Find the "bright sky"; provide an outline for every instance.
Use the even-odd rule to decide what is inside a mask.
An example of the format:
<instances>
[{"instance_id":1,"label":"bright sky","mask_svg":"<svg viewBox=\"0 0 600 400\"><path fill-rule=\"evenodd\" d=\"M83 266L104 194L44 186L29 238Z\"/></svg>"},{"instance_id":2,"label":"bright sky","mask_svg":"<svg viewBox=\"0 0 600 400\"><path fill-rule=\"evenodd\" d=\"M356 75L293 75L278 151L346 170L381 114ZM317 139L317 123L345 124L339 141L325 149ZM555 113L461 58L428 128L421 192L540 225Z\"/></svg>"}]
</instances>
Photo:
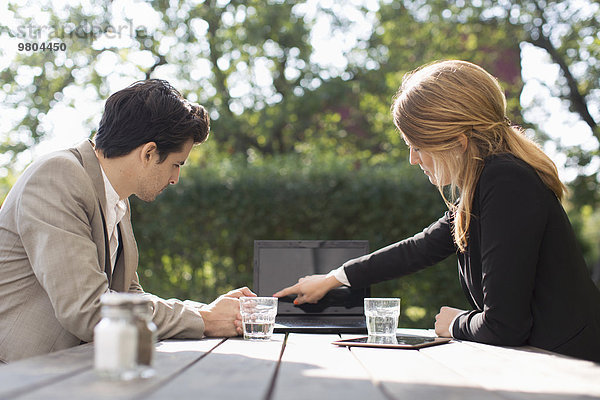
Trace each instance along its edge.
<instances>
[{"instance_id":1,"label":"bright sky","mask_svg":"<svg viewBox=\"0 0 600 400\"><path fill-rule=\"evenodd\" d=\"M552 86L559 76L558 66L552 64L546 52L524 43L521 47L522 73L525 85L520 102L526 110L523 118L537 124L551 136L565 145L582 146L585 150L599 147L588 126L575 115L569 112L566 104L551 96L548 86ZM88 137L89 133L86 121L90 119L95 127L98 123L102 112L103 99L96 99L91 88L71 88L64 93L67 99L76 99L75 108L67 106L61 101L43 118L43 125L51 132L43 142L21 157L19 164L25 165L31 160L42 154L73 145ZM332 28L329 17L320 15L316 20L310 39L314 48L313 61L329 68L332 75L339 75L348 64L344 52L353 47L358 37L336 33ZM114 26L127 25L128 18L134 26L143 25L150 31L160 25L160 19L147 3L130 2L123 0L113 0ZM333 0L309 0L305 5L298 7L298 11L310 18L315 16L316 4L333 8L336 13L348 17L354 25L352 32L362 32L362 36L368 36L371 30L370 17L360 13L351 5L340 5ZM95 70L105 79L111 93L128 85L134 80L141 78L139 70L132 65L130 71L114 71L115 57L111 52L104 52L99 59ZM0 45L3 56L0 60L0 71L8 65L15 56L18 39L3 38ZM240 100L234 106L234 112L243 110L243 98L248 89L246 77L240 76L231 93ZM93 46L99 48L109 44L128 49L131 40L126 34L119 37L97 39ZM270 90L272 82L266 65L260 64L253 79L266 91ZM546 146L546 150L561 169L561 178L568 181L574 177L573 173L562 169L565 157L555 152L555 146L551 143ZM5 123L0 129L0 136L8 134L14 120L19 117L20 113L1 109ZM151 56L146 52L130 53L130 57L137 65L148 66L152 64ZM0 0L0 12L3 16L2 26L10 26L16 23L7 11L7 0ZM161 76L171 81L176 88L186 83L178 81L174 72L166 68L160 71ZM40 26L47 22L37 7L33 7L30 14ZM355 4L363 4L371 11L377 10L377 0L351 0ZM22 82L17 82L25 86L32 80L34 72L23 70ZM205 60L199 60L196 66L198 78L202 77L201 71L207 71ZM78 62L68 58L67 53L58 54L57 63ZM56 10L61 9L66 0L54 0ZM199 32L205 31L207 27L200 23L193 29ZM164 46L178 45L165 40ZM589 168L600 168L599 162ZM84 4L93 7L90 1L86 0Z\"/></svg>"}]
</instances>

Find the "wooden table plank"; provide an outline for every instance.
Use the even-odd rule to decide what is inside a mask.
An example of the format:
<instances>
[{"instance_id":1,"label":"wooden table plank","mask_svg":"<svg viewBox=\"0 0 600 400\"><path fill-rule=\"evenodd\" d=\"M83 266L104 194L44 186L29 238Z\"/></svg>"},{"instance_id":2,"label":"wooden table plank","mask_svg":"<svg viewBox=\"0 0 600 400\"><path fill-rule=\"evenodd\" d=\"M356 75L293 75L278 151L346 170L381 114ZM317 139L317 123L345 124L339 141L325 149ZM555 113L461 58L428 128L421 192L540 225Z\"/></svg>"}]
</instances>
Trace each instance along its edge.
<instances>
[{"instance_id":1,"label":"wooden table plank","mask_svg":"<svg viewBox=\"0 0 600 400\"><path fill-rule=\"evenodd\" d=\"M34 357L0 366L0 399L7 399L27 392L63 379L66 377L76 375L92 368L94 359L90 357L90 351L94 351L91 343L59 351L42 356Z\"/></svg>"},{"instance_id":2,"label":"wooden table plank","mask_svg":"<svg viewBox=\"0 0 600 400\"><path fill-rule=\"evenodd\" d=\"M436 337L435 329L426 329L404 328L397 328L397 334L417 335L418 336Z\"/></svg>"},{"instance_id":3,"label":"wooden table plank","mask_svg":"<svg viewBox=\"0 0 600 400\"><path fill-rule=\"evenodd\" d=\"M251 342L240 339L171 340L159 343L155 363L156 375L150 379L118 382L101 379L93 370L93 345L85 345L0 366L0 399L152 399L232 399L236 398L270 400L368 399L378 400L413 399L545 400L600 399L600 364L575 359L529 347L512 348L457 341L448 344L415 350L352 348L338 347L331 344L339 335L290 334L284 345L284 335L276 335L272 342ZM398 330L405 334L432 334L431 330Z\"/></svg>"},{"instance_id":4,"label":"wooden table plank","mask_svg":"<svg viewBox=\"0 0 600 400\"><path fill-rule=\"evenodd\" d=\"M423 354L420 350L406 349L389 349L352 347L351 352L365 367L369 372L374 380L391 399L406 399L451 400L455 399L478 400L502 400L503 398L482 388L478 381L460 375L447 368ZM448 346L448 344L439 346Z\"/></svg>"},{"instance_id":5,"label":"wooden table plank","mask_svg":"<svg viewBox=\"0 0 600 400\"><path fill-rule=\"evenodd\" d=\"M567 393L573 395L581 395L594 396L600 398L600 364L561 355L532 347L504 347L464 341L463 343L480 351L492 354L510 364L511 368L518 366L518 370L533 375L528 379L527 386L532 391L540 392Z\"/></svg>"},{"instance_id":6,"label":"wooden table plank","mask_svg":"<svg viewBox=\"0 0 600 400\"><path fill-rule=\"evenodd\" d=\"M467 342L456 342L445 345L421 349L422 353L463 377L477 381L481 386L506 398L519 400L528 399L561 400L598 398L600 394L600 366L593 363L524 348L506 348Z\"/></svg>"},{"instance_id":7,"label":"wooden table plank","mask_svg":"<svg viewBox=\"0 0 600 400\"><path fill-rule=\"evenodd\" d=\"M147 379L137 379L129 381L114 381L100 378L93 369L89 369L79 374L45 386L29 392L18 398L20 399L41 399L45 400L84 399L88 400L105 399L131 399L136 398L163 385L189 366L203 357L221 343L224 339L206 339L202 340L177 340L161 342L157 345L157 349L154 366L156 373L154 377ZM93 360L93 347L89 347L87 353L88 360Z\"/></svg>"},{"instance_id":8,"label":"wooden table plank","mask_svg":"<svg viewBox=\"0 0 600 400\"><path fill-rule=\"evenodd\" d=\"M366 348L352 347L351 352L365 367L371 375L374 382L382 387L387 396L394 399L402 399L409 398L434 400L439 399L471 399L475 400L488 399L498 400L503 398L484 390L478 382L461 376L423 354L419 350ZM396 334L412 335L432 337L436 336L434 329L414 329L398 328ZM342 335L345 340L358 335Z\"/></svg>"},{"instance_id":9,"label":"wooden table plank","mask_svg":"<svg viewBox=\"0 0 600 400\"><path fill-rule=\"evenodd\" d=\"M266 400L294 400L341 399L345 400L356 399L382 400L386 399L382 392L374 386L367 372L353 356L347 348L339 347L331 344L332 341L339 339L339 335L289 334L271 399Z\"/></svg>"},{"instance_id":10,"label":"wooden table plank","mask_svg":"<svg viewBox=\"0 0 600 400\"><path fill-rule=\"evenodd\" d=\"M284 340L284 334L275 334L271 341L248 341L238 338L229 339L204 358L164 384L161 388L152 393L146 394L143 398L148 400L181 399L242 399L246 400L263 399L268 391L279 359Z\"/></svg>"}]
</instances>

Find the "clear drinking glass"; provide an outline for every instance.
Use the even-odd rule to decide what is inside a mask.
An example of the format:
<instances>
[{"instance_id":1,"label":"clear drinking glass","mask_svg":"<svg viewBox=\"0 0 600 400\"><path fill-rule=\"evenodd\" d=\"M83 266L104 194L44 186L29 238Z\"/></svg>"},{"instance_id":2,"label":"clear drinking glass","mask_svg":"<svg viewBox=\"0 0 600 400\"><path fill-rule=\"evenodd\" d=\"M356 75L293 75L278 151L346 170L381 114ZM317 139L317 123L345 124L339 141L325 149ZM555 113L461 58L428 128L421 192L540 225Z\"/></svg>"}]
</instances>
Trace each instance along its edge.
<instances>
[{"instance_id":1,"label":"clear drinking glass","mask_svg":"<svg viewBox=\"0 0 600 400\"><path fill-rule=\"evenodd\" d=\"M240 297L240 310L242 318L244 339L253 340L270 340L274 329L275 320L277 313L278 298L274 297Z\"/></svg>"},{"instance_id":2,"label":"clear drinking glass","mask_svg":"<svg viewBox=\"0 0 600 400\"><path fill-rule=\"evenodd\" d=\"M368 334L370 336L395 336L400 312L400 298L364 298L364 305Z\"/></svg>"}]
</instances>

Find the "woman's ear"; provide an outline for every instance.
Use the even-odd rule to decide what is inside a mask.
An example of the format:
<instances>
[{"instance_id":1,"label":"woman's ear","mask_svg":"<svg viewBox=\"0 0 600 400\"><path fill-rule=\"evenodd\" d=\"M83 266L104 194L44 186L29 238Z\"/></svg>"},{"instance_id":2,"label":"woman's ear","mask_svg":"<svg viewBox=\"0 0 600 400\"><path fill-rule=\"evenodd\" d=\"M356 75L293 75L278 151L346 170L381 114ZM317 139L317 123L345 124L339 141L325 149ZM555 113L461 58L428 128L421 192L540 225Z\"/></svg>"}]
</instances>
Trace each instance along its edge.
<instances>
[{"instance_id":1,"label":"woman's ear","mask_svg":"<svg viewBox=\"0 0 600 400\"><path fill-rule=\"evenodd\" d=\"M466 135L462 134L461 134L458 139L459 141L463 152L465 152L467 148L468 144L468 139Z\"/></svg>"}]
</instances>

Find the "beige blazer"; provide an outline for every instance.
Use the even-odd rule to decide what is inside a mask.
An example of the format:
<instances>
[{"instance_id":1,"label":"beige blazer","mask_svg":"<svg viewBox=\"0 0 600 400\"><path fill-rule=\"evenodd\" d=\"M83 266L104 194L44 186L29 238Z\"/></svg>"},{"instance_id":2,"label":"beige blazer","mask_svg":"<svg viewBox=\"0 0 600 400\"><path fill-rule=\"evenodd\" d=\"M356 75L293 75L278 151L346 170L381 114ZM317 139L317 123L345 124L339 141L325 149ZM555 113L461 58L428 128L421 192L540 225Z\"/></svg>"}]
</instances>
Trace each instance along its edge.
<instances>
[{"instance_id":1,"label":"beige blazer","mask_svg":"<svg viewBox=\"0 0 600 400\"><path fill-rule=\"evenodd\" d=\"M144 293L137 276L138 252L131 224L129 202L125 216L120 223L122 251L114 270L110 284L104 271L108 244L105 239L103 218L106 202L102 173L91 142L85 141L77 147L51 154L31 165L18 180L8 195L0 210L0 360L8 362L73 346L93 340L93 329L100 318L100 296L109 290ZM205 325L196 307L175 299L164 300L150 294L143 294L154 302L154 321L157 325L159 338L202 338Z\"/></svg>"}]
</instances>

